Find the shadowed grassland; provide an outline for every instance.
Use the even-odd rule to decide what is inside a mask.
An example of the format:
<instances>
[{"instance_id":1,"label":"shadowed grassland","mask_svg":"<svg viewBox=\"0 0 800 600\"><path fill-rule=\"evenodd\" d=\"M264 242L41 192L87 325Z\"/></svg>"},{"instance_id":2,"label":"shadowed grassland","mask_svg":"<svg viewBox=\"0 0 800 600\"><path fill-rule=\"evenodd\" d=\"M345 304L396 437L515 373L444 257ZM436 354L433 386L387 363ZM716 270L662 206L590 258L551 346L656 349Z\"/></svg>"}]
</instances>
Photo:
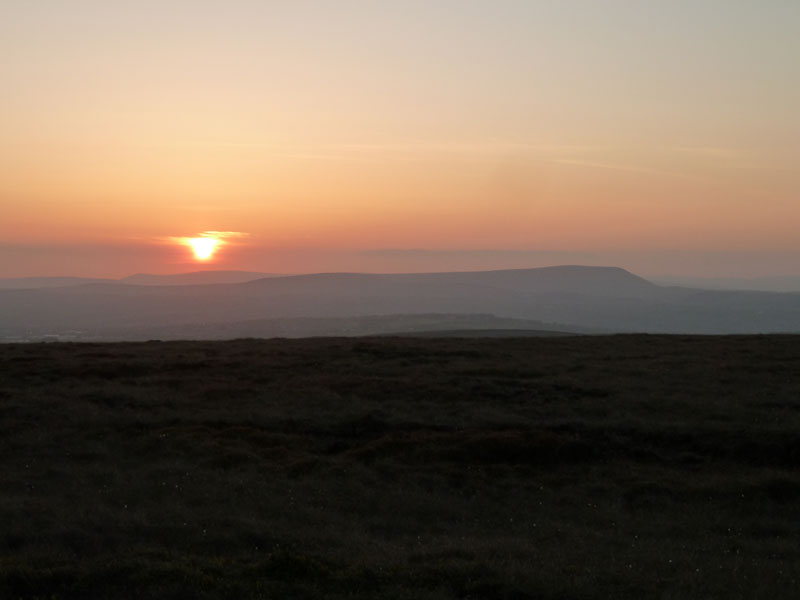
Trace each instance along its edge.
<instances>
[{"instance_id":1,"label":"shadowed grassland","mask_svg":"<svg viewBox=\"0 0 800 600\"><path fill-rule=\"evenodd\" d=\"M800 337L786 336L629 336L505 339L327 338L121 344L0 345L0 598L78 599L95 598L410 598L566 599L797 598L800 573Z\"/></svg>"}]
</instances>

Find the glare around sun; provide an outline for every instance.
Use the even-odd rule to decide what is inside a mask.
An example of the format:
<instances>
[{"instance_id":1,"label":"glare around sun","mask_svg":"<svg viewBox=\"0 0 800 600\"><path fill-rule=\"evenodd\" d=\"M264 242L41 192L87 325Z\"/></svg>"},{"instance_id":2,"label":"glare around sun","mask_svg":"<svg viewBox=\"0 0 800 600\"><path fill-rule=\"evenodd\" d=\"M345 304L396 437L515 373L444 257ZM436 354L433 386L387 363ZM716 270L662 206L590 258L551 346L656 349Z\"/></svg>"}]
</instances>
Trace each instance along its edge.
<instances>
[{"instance_id":1,"label":"glare around sun","mask_svg":"<svg viewBox=\"0 0 800 600\"><path fill-rule=\"evenodd\" d=\"M207 237L200 237L196 238L191 238L187 239L187 243L191 248L196 259L201 260L207 260L212 257L219 243L218 239Z\"/></svg>"}]
</instances>

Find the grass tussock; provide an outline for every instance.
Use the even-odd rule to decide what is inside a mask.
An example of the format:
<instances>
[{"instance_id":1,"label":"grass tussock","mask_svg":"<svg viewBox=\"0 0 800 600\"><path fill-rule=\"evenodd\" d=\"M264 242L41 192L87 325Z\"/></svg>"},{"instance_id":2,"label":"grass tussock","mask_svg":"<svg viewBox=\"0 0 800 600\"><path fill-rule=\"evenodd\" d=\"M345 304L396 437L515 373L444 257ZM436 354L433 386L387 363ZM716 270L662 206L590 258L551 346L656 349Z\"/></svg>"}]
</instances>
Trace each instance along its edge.
<instances>
[{"instance_id":1,"label":"grass tussock","mask_svg":"<svg viewBox=\"0 0 800 600\"><path fill-rule=\"evenodd\" d=\"M409 338L270 340L120 344L0 345L0 598L64 600L92 598L404 598L573 599L795 598L800 574L800 338L789 336L613 336L576 338L474 339Z\"/></svg>"}]
</instances>

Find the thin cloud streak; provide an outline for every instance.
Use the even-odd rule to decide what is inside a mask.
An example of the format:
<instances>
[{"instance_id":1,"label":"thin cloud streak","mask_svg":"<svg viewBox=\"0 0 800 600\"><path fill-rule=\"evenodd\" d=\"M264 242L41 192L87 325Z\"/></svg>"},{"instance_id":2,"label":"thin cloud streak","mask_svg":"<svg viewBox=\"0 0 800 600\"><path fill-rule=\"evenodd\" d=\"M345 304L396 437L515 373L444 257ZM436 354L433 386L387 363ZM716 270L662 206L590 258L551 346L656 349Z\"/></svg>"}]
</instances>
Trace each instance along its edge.
<instances>
[{"instance_id":1,"label":"thin cloud streak","mask_svg":"<svg viewBox=\"0 0 800 600\"><path fill-rule=\"evenodd\" d=\"M362 251L358 254L363 256L383 258L396 258L400 259L409 258L549 258L553 257L564 258L568 257L577 258L589 258L595 255L589 252L577 252L553 250L529 250L507 249L452 249L448 250L417 248L404 249L400 248L389 248L385 249L371 249Z\"/></svg>"},{"instance_id":2,"label":"thin cloud streak","mask_svg":"<svg viewBox=\"0 0 800 600\"><path fill-rule=\"evenodd\" d=\"M642 167L626 164L604 162L575 159L557 159L552 161L557 164L561 164L640 174L662 176L708 186L721 190L727 191L733 194L750 198L762 198L767 192L756 190L747 190L735 187L714 178L697 176L665 169Z\"/></svg>"}]
</instances>

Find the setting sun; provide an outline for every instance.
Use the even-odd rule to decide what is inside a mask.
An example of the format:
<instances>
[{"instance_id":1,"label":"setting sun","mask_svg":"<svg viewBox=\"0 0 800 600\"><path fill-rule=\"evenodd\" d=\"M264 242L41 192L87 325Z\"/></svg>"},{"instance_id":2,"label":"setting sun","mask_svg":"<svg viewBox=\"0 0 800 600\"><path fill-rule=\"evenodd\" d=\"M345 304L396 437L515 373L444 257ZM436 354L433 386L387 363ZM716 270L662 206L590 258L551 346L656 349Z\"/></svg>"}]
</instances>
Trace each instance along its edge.
<instances>
[{"instance_id":1,"label":"setting sun","mask_svg":"<svg viewBox=\"0 0 800 600\"><path fill-rule=\"evenodd\" d=\"M185 241L191 248L195 256L199 260L207 260L212 257L219 244L220 240L209 237L198 237L196 238L189 238Z\"/></svg>"},{"instance_id":2,"label":"setting sun","mask_svg":"<svg viewBox=\"0 0 800 600\"><path fill-rule=\"evenodd\" d=\"M175 236L171 236L161 239L165 242L171 244L176 244L190 248L196 261L209 261L214 258L223 246L240 243L244 239L248 237L248 233L236 231L229 231L209 230L195 233L193 237Z\"/></svg>"}]
</instances>

